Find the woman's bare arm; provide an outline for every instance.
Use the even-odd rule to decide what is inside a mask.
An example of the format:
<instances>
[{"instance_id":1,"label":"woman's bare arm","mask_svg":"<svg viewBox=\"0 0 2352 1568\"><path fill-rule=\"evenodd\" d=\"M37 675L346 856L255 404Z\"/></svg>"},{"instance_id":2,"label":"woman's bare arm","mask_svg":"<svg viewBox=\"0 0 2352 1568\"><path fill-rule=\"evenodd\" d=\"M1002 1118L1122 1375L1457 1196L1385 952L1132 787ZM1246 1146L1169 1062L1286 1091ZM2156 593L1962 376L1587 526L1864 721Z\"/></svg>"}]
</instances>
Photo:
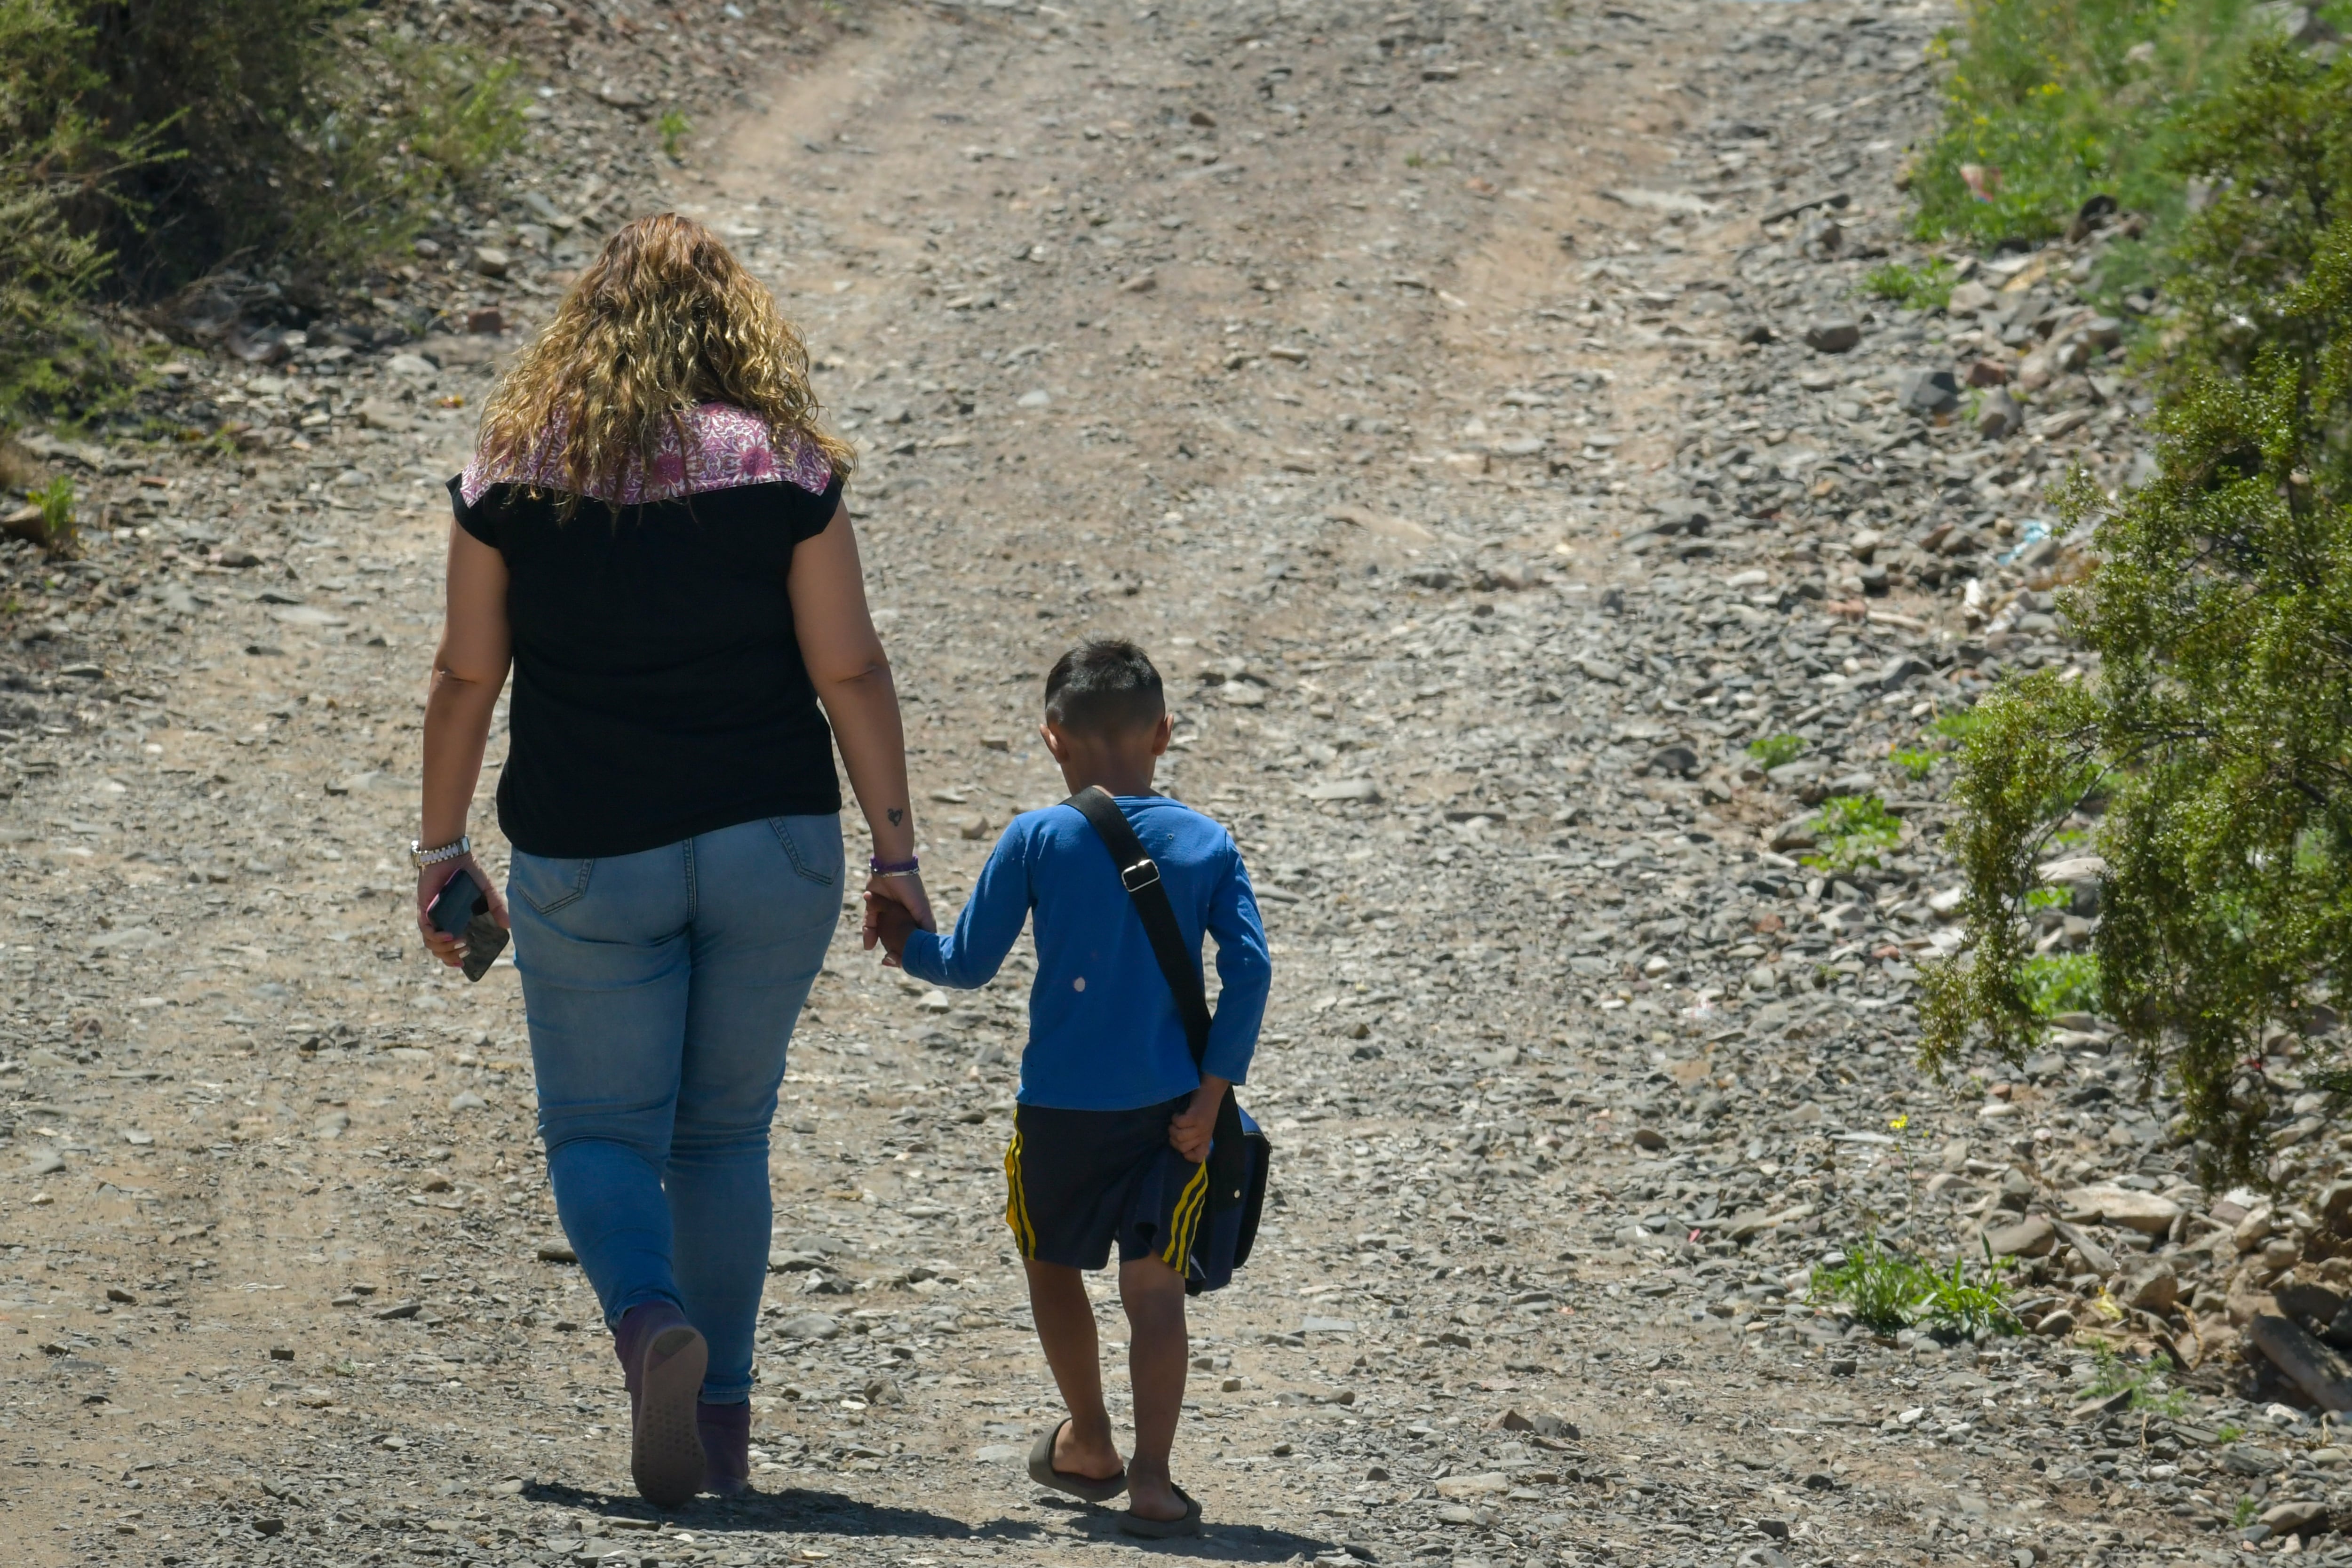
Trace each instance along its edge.
<instances>
[{"instance_id":1,"label":"woman's bare arm","mask_svg":"<svg viewBox=\"0 0 2352 1568\"><path fill-rule=\"evenodd\" d=\"M507 613L508 570L502 554L453 523L447 561L445 627L435 658L423 727L423 798L419 841L429 848L453 842L467 834L470 805L478 784L493 712L510 665L510 637ZM470 855L421 869L417 893L418 923L429 948L452 967L460 961L460 942L432 927L425 913L440 889L458 869L471 869L487 890L499 924L508 923L503 897Z\"/></svg>"},{"instance_id":2,"label":"woman's bare arm","mask_svg":"<svg viewBox=\"0 0 2352 1568\"><path fill-rule=\"evenodd\" d=\"M889 863L913 858L916 836L908 780L902 724L889 663L869 614L853 527L845 505L838 510L824 531L799 543L792 560L788 586L802 657L833 728L856 799L868 825L877 858ZM919 877L876 877L868 883L868 894L901 904L926 931L936 927ZM869 918L864 946L875 946L877 924Z\"/></svg>"}]
</instances>

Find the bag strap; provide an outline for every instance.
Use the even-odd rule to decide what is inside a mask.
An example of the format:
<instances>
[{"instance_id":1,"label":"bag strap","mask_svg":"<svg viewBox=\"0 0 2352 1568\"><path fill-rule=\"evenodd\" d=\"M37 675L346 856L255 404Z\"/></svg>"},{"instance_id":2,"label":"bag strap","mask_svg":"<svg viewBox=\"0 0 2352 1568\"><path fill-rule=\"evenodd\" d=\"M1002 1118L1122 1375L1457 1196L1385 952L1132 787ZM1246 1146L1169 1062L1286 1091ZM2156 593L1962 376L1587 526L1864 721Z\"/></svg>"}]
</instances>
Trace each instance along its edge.
<instances>
[{"instance_id":1,"label":"bag strap","mask_svg":"<svg viewBox=\"0 0 2352 1568\"><path fill-rule=\"evenodd\" d=\"M1084 816L1108 849L1148 936L1161 972L1171 991L1197 1068L1204 1060L1212 1018L1197 959L1186 943L1158 868L1111 795L1097 786L1087 786L1065 802Z\"/></svg>"},{"instance_id":2,"label":"bag strap","mask_svg":"<svg viewBox=\"0 0 2352 1568\"><path fill-rule=\"evenodd\" d=\"M1108 849L1147 933L1158 963L1176 1002L1195 1065L1203 1069L1212 1018L1196 955L1185 942L1159 869L1113 798L1098 786L1088 786L1065 802L1086 817ZM1249 1173L1244 1129L1235 1095L1229 1086L1218 1107L1208 1165L1207 1209L1223 1212L1245 1202Z\"/></svg>"}]
</instances>

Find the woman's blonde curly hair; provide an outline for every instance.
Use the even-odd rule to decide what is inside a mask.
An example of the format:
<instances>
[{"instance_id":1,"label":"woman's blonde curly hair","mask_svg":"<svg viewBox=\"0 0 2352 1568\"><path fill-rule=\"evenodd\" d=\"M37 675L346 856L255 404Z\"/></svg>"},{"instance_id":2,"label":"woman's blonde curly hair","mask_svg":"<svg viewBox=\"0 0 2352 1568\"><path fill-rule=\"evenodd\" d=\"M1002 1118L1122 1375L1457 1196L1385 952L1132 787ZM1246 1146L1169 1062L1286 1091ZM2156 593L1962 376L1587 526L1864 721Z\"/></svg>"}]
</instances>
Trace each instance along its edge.
<instances>
[{"instance_id":1,"label":"woman's blonde curly hair","mask_svg":"<svg viewBox=\"0 0 2352 1568\"><path fill-rule=\"evenodd\" d=\"M818 423L819 406L809 383L807 348L765 288L704 225L672 212L637 219L615 232L563 297L550 322L500 381L483 410L477 459L491 472L535 472L565 493L567 513L581 496L617 493L628 470L650 471L666 432L689 447L686 418L700 403L723 403L764 418L779 446L798 436L814 446L843 480L854 468L854 449ZM561 454L542 455L551 432L562 431Z\"/></svg>"}]
</instances>

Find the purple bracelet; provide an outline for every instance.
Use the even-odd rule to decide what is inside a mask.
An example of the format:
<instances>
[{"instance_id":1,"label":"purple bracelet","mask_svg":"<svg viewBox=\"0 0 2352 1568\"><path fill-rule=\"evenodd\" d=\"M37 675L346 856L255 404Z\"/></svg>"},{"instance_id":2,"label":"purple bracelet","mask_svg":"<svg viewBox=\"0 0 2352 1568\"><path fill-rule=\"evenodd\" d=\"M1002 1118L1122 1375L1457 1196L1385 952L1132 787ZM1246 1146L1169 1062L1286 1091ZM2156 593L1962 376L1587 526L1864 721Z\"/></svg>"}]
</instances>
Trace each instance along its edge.
<instances>
[{"instance_id":1,"label":"purple bracelet","mask_svg":"<svg viewBox=\"0 0 2352 1568\"><path fill-rule=\"evenodd\" d=\"M876 858L869 857L869 870L877 877L895 877L914 875L919 868L919 859L911 858L902 862L885 862Z\"/></svg>"}]
</instances>

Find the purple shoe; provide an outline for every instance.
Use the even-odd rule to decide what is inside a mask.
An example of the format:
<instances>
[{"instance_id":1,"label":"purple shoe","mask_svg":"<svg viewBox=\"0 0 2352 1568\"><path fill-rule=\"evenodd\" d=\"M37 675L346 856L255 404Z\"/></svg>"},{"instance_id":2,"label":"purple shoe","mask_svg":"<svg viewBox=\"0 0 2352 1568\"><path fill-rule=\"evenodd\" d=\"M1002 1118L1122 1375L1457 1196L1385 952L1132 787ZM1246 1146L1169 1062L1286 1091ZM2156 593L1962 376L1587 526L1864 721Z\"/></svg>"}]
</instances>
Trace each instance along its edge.
<instances>
[{"instance_id":1,"label":"purple shoe","mask_svg":"<svg viewBox=\"0 0 2352 1568\"><path fill-rule=\"evenodd\" d=\"M704 1483L706 1462L696 1419L698 1392L707 1368L708 1348L704 1338L672 1303L654 1302L628 1310L615 1331L615 1352L622 1363L632 1408L632 1476L642 1498L658 1507L676 1507L690 1500Z\"/></svg>"},{"instance_id":2,"label":"purple shoe","mask_svg":"<svg viewBox=\"0 0 2352 1568\"><path fill-rule=\"evenodd\" d=\"M697 1404L697 1429L706 1458L705 1489L719 1497L736 1497L749 1491L750 1405L747 1401L726 1405Z\"/></svg>"}]
</instances>

